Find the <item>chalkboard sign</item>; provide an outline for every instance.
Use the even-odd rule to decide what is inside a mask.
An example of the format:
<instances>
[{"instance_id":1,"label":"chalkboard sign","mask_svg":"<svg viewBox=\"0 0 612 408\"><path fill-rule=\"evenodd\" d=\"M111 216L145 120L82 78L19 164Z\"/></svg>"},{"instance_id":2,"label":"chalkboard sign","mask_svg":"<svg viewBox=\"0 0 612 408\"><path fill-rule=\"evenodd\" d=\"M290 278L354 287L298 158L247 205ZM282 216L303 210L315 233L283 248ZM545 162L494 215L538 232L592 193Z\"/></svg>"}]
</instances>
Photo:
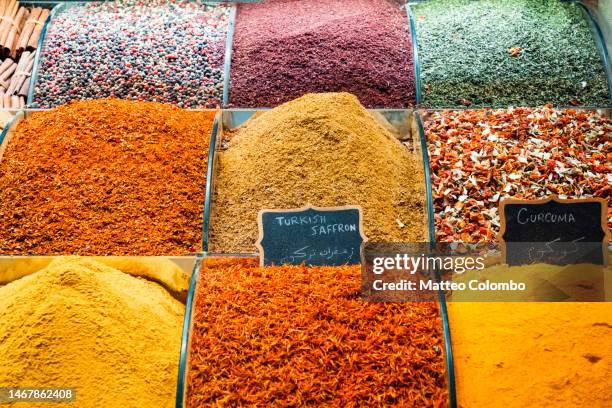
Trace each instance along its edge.
<instances>
[{"instance_id":1,"label":"chalkboard sign","mask_svg":"<svg viewBox=\"0 0 612 408\"><path fill-rule=\"evenodd\" d=\"M505 200L500 203L501 226L500 239L502 245L503 259L511 266L539 263L562 265L585 263L602 265L607 263L609 233L607 225L607 201L600 199L584 199L566 200L553 196L542 200Z\"/></svg>"},{"instance_id":2,"label":"chalkboard sign","mask_svg":"<svg viewBox=\"0 0 612 408\"><path fill-rule=\"evenodd\" d=\"M366 239L362 231L362 215L360 206L352 206L321 208L309 206L305 208L277 210L261 210L258 217L259 231L259 239L256 245L260 252L260 262L262 266L289 264L297 265L301 264L321 266L325 265L334 266L360 263L360 251L361 245Z\"/></svg>"}]
</instances>

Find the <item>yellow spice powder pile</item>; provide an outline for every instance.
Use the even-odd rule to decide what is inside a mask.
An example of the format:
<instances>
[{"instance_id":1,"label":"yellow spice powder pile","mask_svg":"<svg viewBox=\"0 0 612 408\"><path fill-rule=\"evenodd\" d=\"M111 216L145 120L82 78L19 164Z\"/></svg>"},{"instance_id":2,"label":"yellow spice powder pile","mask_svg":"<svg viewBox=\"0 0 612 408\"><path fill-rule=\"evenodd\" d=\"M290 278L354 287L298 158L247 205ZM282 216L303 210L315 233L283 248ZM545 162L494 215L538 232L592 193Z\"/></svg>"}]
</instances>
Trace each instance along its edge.
<instances>
[{"instance_id":1,"label":"yellow spice powder pile","mask_svg":"<svg viewBox=\"0 0 612 408\"><path fill-rule=\"evenodd\" d=\"M610 392L612 385L612 303L464 303L458 302L448 304L457 382L458 401L460 407L611 407Z\"/></svg>"},{"instance_id":2,"label":"yellow spice powder pile","mask_svg":"<svg viewBox=\"0 0 612 408\"><path fill-rule=\"evenodd\" d=\"M370 240L378 242L412 242L425 240L424 184L421 157L412 153L395 138L384 125L363 107L355 96L347 93L309 94L253 117L235 132L226 151L220 154L215 204L211 215L210 250L214 252L253 252L258 234L257 216L260 209L297 208L309 204L320 207L350 205L361 205L363 209L365 234Z\"/></svg>"},{"instance_id":3,"label":"yellow spice powder pile","mask_svg":"<svg viewBox=\"0 0 612 408\"><path fill-rule=\"evenodd\" d=\"M91 259L81 258L58 258L42 270L0 287L0 387L76 387L76 402L60 404L64 407L174 407L184 305L173 298L158 284L134 277ZM48 407L48 404L29 403L27 407Z\"/></svg>"}]
</instances>

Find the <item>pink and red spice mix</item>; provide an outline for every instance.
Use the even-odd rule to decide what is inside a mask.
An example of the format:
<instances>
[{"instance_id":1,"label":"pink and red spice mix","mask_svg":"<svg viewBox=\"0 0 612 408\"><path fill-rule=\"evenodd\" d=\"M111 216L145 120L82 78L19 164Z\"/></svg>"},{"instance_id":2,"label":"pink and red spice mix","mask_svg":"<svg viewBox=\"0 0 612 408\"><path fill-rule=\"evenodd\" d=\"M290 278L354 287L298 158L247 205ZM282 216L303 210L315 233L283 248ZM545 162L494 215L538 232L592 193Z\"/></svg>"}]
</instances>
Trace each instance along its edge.
<instances>
[{"instance_id":1,"label":"pink and red spice mix","mask_svg":"<svg viewBox=\"0 0 612 408\"><path fill-rule=\"evenodd\" d=\"M364 106L371 108L404 108L415 104L415 85L409 24L406 12L399 2L388 0L269 0L262 3L238 5L236 21L230 83L230 105L234 107L273 107L310 92L332 92L345 91L355 94Z\"/></svg>"}]
</instances>

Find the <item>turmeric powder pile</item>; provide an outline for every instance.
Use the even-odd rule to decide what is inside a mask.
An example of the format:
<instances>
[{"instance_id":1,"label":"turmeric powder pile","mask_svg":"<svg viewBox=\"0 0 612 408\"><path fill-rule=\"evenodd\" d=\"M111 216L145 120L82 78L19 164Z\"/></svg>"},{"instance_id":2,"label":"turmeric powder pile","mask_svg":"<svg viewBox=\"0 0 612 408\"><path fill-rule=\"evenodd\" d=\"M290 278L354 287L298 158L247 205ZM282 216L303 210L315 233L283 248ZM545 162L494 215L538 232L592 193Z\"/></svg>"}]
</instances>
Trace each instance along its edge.
<instances>
[{"instance_id":1,"label":"turmeric powder pile","mask_svg":"<svg viewBox=\"0 0 612 408\"><path fill-rule=\"evenodd\" d=\"M89 408L100 407L161 408L174 406L184 305L170 296L166 290L156 283L134 277L91 259L70 257L54 259L46 268L0 287L0 387L76 387L76 401L60 405L67 407ZM28 407L49 407L48 403L28 403Z\"/></svg>"},{"instance_id":2,"label":"turmeric powder pile","mask_svg":"<svg viewBox=\"0 0 612 408\"><path fill-rule=\"evenodd\" d=\"M459 407L610 407L610 392L612 385L612 306L608 303L448 303L454 357Z\"/></svg>"},{"instance_id":3,"label":"turmeric powder pile","mask_svg":"<svg viewBox=\"0 0 612 408\"><path fill-rule=\"evenodd\" d=\"M373 242L420 242L426 239L425 187L421 155L413 153L399 142L382 122L364 108L355 96L347 93L308 94L251 118L231 136L228 148L219 155L219 168L210 229L210 251L215 252L254 252L258 234L257 215L261 209L299 208L309 204L320 207L359 205L363 208L363 222L366 236Z\"/></svg>"}]
</instances>

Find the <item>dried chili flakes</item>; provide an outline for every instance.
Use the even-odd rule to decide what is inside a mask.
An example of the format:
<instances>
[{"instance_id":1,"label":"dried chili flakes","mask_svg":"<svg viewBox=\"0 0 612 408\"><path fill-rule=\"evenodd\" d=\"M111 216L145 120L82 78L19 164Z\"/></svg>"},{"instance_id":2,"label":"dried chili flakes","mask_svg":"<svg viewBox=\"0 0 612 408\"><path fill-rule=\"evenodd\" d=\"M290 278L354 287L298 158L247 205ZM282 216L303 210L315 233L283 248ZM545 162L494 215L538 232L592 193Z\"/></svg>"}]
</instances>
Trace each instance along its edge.
<instances>
[{"instance_id":1,"label":"dried chili flakes","mask_svg":"<svg viewBox=\"0 0 612 408\"><path fill-rule=\"evenodd\" d=\"M360 267L317 267L289 266L260 268L255 258L207 258L199 277L194 308L188 379L187 403L191 407L228 405L233 406L409 406L422 407L447 405L444 356L439 308L433 303L369 303L360 299Z\"/></svg>"},{"instance_id":2,"label":"dried chili flakes","mask_svg":"<svg viewBox=\"0 0 612 408\"><path fill-rule=\"evenodd\" d=\"M469 242L493 240L499 231L500 223L498 208L500 200L508 198L537 199L557 195L561 198L582 198L599 197L607 200L612 208L612 120L596 112L570 109L559 110L546 106L538 109L518 108L491 110L442 111L430 113L424 123L429 152L435 215L436 236L439 241L456 241ZM612 210L608 209L608 224L612 228Z\"/></svg>"},{"instance_id":3,"label":"dried chili flakes","mask_svg":"<svg viewBox=\"0 0 612 408\"><path fill-rule=\"evenodd\" d=\"M0 253L9 254L152 255L177 255L200 250L201 228L205 190L208 147L215 112L195 112L153 102L134 102L114 100L79 101L49 111L35 112L19 124L0 163Z\"/></svg>"}]
</instances>

